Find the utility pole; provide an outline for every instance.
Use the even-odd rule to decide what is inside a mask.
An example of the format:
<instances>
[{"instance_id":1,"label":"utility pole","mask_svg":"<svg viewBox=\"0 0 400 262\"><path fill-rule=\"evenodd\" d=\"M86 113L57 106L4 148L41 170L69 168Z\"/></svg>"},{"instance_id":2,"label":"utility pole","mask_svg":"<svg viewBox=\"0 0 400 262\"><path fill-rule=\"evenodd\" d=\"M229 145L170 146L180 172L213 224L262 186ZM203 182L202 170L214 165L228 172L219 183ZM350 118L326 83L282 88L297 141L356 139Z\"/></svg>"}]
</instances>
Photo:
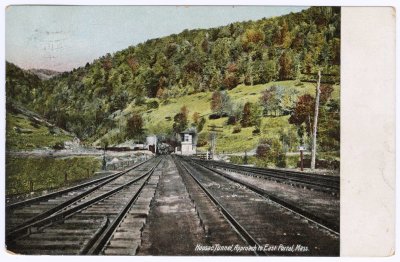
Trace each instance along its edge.
<instances>
[{"instance_id":1,"label":"utility pole","mask_svg":"<svg viewBox=\"0 0 400 262\"><path fill-rule=\"evenodd\" d=\"M106 144L103 149L103 157L102 166L102 170L106 170L106 165L107 167L106 162L106 158L105 154L106 150Z\"/></svg>"},{"instance_id":2,"label":"utility pole","mask_svg":"<svg viewBox=\"0 0 400 262\"><path fill-rule=\"evenodd\" d=\"M318 76L317 77L316 96L315 105L314 118L312 130L313 131L312 135L311 158L311 169L313 170L315 169L316 161L316 157L317 137L318 114L319 112L319 103L321 90L320 89L321 80L321 76L324 76L329 78L323 83L332 84L336 81L335 79L339 76L335 74L333 74L321 73L321 69L318 69L318 73L317 74L313 73L301 72L301 74L306 75ZM310 81L306 80L302 82L314 82L315 80ZM311 121L309 121L310 129L311 127Z\"/></svg>"},{"instance_id":3,"label":"utility pole","mask_svg":"<svg viewBox=\"0 0 400 262\"><path fill-rule=\"evenodd\" d=\"M315 109L314 118L313 128L312 147L311 166L311 170L315 170L316 155L317 135L318 116L319 110L320 90L321 75L321 71L319 68L318 73L318 77L316 91Z\"/></svg>"},{"instance_id":4,"label":"utility pole","mask_svg":"<svg viewBox=\"0 0 400 262\"><path fill-rule=\"evenodd\" d=\"M248 160L247 151L245 151L244 159L243 160L243 164L246 165L248 164Z\"/></svg>"},{"instance_id":5,"label":"utility pole","mask_svg":"<svg viewBox=\"0 0 400 262\"><path fill-rule=\"evenodd\" d=\"M213 160L215 156L216 140L216 133L218 132L222 132L221 128L222 129L223 128L222 126L210 125L208 126L210 133L211 131L211 157Z\"/></svg>"},{"instance_id":6,"label":"utility pole","mask_svg":"<svg viewBox=\"0 0 400 262\"><path fill-rule=\"evenodd\" d=\"M214 130L211 134L211 150L212 158L214 159L215 154L216 142L216 134Z\"/></svg>"},{"instance_id":7,"label":"utility pole","mask_svg":"<svg viewBox=\"0 0 400 262\"><path fill-rule=\"evenodd\" d=\"M302 146L299 147L300 153L300 166L302 172L304 168L304 159L303 152L305 148Z\"/></svg>"}]
</instances>

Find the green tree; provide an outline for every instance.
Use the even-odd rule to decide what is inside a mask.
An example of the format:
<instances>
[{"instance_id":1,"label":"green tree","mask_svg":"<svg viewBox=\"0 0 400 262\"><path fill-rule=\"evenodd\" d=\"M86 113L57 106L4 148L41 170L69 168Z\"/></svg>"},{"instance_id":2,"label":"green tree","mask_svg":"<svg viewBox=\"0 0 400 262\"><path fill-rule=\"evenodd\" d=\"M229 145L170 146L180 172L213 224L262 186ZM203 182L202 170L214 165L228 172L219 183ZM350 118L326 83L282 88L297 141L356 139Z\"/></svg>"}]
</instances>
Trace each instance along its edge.
<instances>
[{"instance_id":1,"label":"green tree","mask_svg":"<svg viewBox=\"0 0 400 262\"><path fill-rule=\"evenodd\" d=\"M204 125L206 121L204 117L201 117L197 126L197 132L199 132L199 133L203 130L204 126Z\"/></svg>"},{"instance_id":2,"label":"green tree","mask_svg":"<svg viewBox=\"0 0 400 262\"><path fill-rule=\"evenodd\" d=\"M260 140L256 150L256 155L259 161L258 160L259 165L266 167L270 164L271 164L278 167L286 167L286 158L281 144L279 140L271 138L267 138L269 139L262 139Z\"/></svg>"},{"instance_id":3,"label":"green tree","mask_svg":"<svg viewBox=\"0 0 400 262\"><path fill-rule=\"evenodd\" d=\"M260 103L263 108L263 113L266 117L270 112L273 112L276 117L277 113L282 111L282 108L281 103L284 95L284 91L282 87L274 85L269 88L263 91L259 100Z\"/></svg>"},{"instance_id":4,"label":"green tree","mask_svg":"<svg viewBox=\"0 0 400 262\"><path fill-rule=\"evenodd\" d=\"M232 103L230 97L226 91L214 91L212 95L210 104L211 110L212 112L217 114L221 117L224 113L229 115L232 111Z\"/></svg>"}]
</instances>

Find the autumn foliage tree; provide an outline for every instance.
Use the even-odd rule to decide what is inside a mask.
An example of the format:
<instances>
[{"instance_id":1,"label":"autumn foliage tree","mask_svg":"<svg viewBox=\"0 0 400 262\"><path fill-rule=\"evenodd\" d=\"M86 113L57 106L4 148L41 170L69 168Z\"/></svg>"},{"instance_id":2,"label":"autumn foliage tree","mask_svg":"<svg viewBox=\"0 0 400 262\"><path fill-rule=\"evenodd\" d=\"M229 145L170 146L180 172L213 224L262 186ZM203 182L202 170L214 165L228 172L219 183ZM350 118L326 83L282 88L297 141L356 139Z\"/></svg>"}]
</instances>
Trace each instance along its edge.
<instances>
[{"instance_id":1,"label":"autumn foliage tree","mask_svg":"<svg viewBox=\"0 0 400 262\"><path fill-rule=\"evenodd\" d=\"M242 127L249 127L251 124L251 104L252 103L248 102L244 105L242 116L241 123Z\"/></svg>"},{"instance_id":2,"label":"autumn foliage tree","mask_svg":"<svg viewBox=\"0 0 400 262\"><path fill-rule=\"evenodd\" d=\"M314 114L315 104L315 98L308 94L306 94L299 97L294 109L293 110L288 121L292 124L299 126L305 123L306 130L310 135L312 122ZM324 107L327 103L330 98L334 88L330 85L325 84L321 86L320 103L322 112L321 114L321 118L324 117L325 112Z\"/></svg>"},{"instance_id":3,"label":"autumn foliage tree","mask_svg":"<svg viewBox=\"0 0 400 262\"><path fill-rule=\"evenodd\" d=\"M340 109L338 101L331 98L333 90L333 86L326 84L321 85L320 104L318 131L319 140L317 145L322 147L326 150L338 150L340 143ZM315 103L315 98L308 94L299 97L297 102L288 120L289 122L297 127L301 142L304 130L310 137L312 130L312 124L314 119Z\"/></svg>"},{"instance_id":4,"label":"autumn foliage tree","mask_svg":"<svg viewBox=\"0 0 400 262\"><path fill-rule=\"evenodd\" d=\"M127 128L126 133L128 138L137 138L144 134L144 130L143 127L144 123L142 118L140 114L136 113L131 114L133 115L127 120L126 130Z\"/></svg>"},{"instance_id":5,"label":"autumn foliage tree","mask_svg":"<svg viewBox=\"0 0 400 262\"><path fill-rule=\"evenodd\" d=\"M230 73L228 74L227 74L223 81L224 87L229 90L233 89L234 88L238 85L239 81L235 74L231 73Z\"/></svg>"},{"instance_id":6,"label":"autumn foliage tree","mask_svg":"<svg viewBox=\"0 0 400 262\"><path fill-rule=\"evenodd\" d=\"M305 95L300 96L293 111L288 120L290 124L293 124L299 127L300 126L304 123L305 123L306 129L308 134L309 133L310 134L312 127L312 119L314 112L315 101L313 97L309 94L305 94Z\"/></svg>"},{"instance_id":7,"label":"autumn foliage tree","mask_svg":"<svg viewBox=\"0 0 400 262\"><path fill-rule=\"evenodd\" d=\"M185 106L183 106L180 111L180 112L175 115L174 117L173 130L177 133L184 131L187 128L188 124L188 115L189 111L187 107Z\"/></svg>"},{"instance_id":8,"label":"autumn foliage tree","mask_svg":"<svg viewBox=\"0 0 400 262\"><path fill-rule=\"evenodd\" d=\"M222 110L222 102L221 93L218 91L214 91L212 95L210 105L212 112L216 113L220 113Z\"/></svg>"},{"instance_id":9,"label":"autumn foliage tree","mask_svg":"<svg viewBox=\"0 0 400 262\"><path fill-rule=\"evenodd\" d=\"M293 79L294 75L293 60L290 54L286 51L285 50L281 56L280 55L279 62L280 67L279 74L279 79L282 80L286 80Z\"/></svg>"},{"instance_id":10,"label":"autumn foliage tree","mask_svg":"<svg viewBox=\"0 0 400 262\"><path fill-rule=\"evenodd\" d=\"M241 123L240 121L242 127L247 127L254 126L259 129L261 122L261 111L260 106L261 105L248 102L244 105L241 119Z\"/></svg>"},{"instance_id":11,"label":"autumn foliage tree","mask_svg":"<svg viewBox=\"0 0 400 262\"><path fill-rule=\"evenodd\" d=\"M193 123L196 125L198 125L200 118L200 113L196 112L194 112L192 116Z\"/></svg>"}]
</instances>

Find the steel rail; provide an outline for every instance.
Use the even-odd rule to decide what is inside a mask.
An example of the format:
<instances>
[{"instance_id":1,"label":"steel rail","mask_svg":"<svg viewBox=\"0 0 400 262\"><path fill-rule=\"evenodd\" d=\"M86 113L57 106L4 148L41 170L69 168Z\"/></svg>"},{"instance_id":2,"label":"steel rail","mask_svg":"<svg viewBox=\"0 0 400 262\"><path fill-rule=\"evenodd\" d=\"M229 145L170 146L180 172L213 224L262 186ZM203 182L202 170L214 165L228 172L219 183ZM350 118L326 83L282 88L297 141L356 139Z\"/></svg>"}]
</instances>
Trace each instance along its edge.
<instances>
[{"instance_id":1,"label":"steel rail","mask_svg":"<svg viewBox=\"0 0 400 262\"><path fill-rule=\"evenodd\" d=\"M126 205L123 210L120 211L115 219L106 227L102 233L96 236L96 240L91 241L90 240L91 244L85 247L80 254L83 255L96 255L101 253L112 238L115 231L120 224L123 219L132 207L150 178L157 166L160 164L161 160L149 171L149 173L147 177L138 190L130 199Z\"/></svg>"},{"instance_id":2,"label":"steel rail","mask_svg":"<svg viewBox=\"0 0 400 262\"><path fill-rule=\"evenodd\" d=\"M280 181L284 181L305 186L305 187L310 186L317 187L323 190L320 191L325 191L331 193L336 193L340 190L340 186L336 182L326 181L311 181L314 179L311 177L292 177L274 174L272 174L267 171L261 171L241 166L233 166L222 164L209 164L213 166L218 166L223 168L232 170L240 172L250 173L256 175L261 175L266 178L273 178ZM195 160L195 162L199 163L203 161ZM202 163L207 163L206 161Z\"/></svg>"},{"instance_id":3,"label":"steel rail","mask_svg":"<svg viewBox=\"0 0 400 262\"><path fill-rule=\"evenodd\" d=\"M278 204L288 210L298 215L319 226L324 228L332 233L336 235L340 235L340 226L330 222L307 211L287 202L287 201L281 199L272 195L266 191L262 189L258 188L251 184L229 176L218 170L212 168L205 165L197 164L199 163L194 162L195 165L201 166L229 180L244 186L249 189L261 196L270 200Z\"/></svg>"},{"instance_id":4,"label":"steel rail","mask_svg":"<svg viewBox=\"0 0 400 262\"><path fill-rule=\"evenodd\" d=\"M38 202L50 199L78 189L95 184L102 181L109 179L115 176L121 175L121 173L128 172L135 168L136 168L151 160L152 158L149 159L144 161L143 161L136 165L127 169L114 174L109 175L104 177L71 187L61 190L44 195L21 201L11 204L7 205L6 208L6 212L22 206L24 206Z\"/></svg>"},{"instance_id":5,"label":"steel rail","mask_svg":"<svg viewBox=\"0 0 400 262\"><path fill-rule=\"evenodd\" d=\"M86 196L107 184L113 181L147 162L148 160L145 161L140 163L136 165L118 173L119 174L114 174L110 177L98 185L70 199L69 199L62 203L31 218L25 221L20 224L9 230L10 232L14 232L25 227L52 215L65 208L80 200ZM70 192L72 190L70 190L66 192Z\"/></svg>"},{"instance_id":6,"label":"steel rail","mask_svg":"<svg viewBox=\"0 0 400 262\"><path fill-rule=\"evenodd\" d=\"M256 246L256 250L254 251L253 251L257 256L262 255L267 255L267 253L263 251L259 251L258 248L261 244L244 228L224 206L224 205L219 202L212 194L209 190L204 187L201 183L192 173L185 165L183 162L179 163L193 179L209 198L217 207L221 212L228 222L229 222L236 232L238 232L242 239L246 241L250 246ZM175 162L179 162L181 161L177 161Z\"/></svg>"},{"instance_id":7,"label":"steel rail","mask_svg":"<svg viewBox=\"0 0 400 262\"><path fill-rule=\"evenodd\" d=\"M13 231L8 234L6 238L7 246L12 246L13 242L16 238L28 235L42 227L49 225L58 221L63 220L84 209L96 203L101 201L110 196L114 194L128 186L142 179L148 175L152 170L150 170L144 174L114 189L100 195L83 203L77 205L71 208L42 219L40 220Z\"/></svg>"},{"instance_id":8,"label":"steel rail","mask_svg":"<svg viewBox=\"0 0 400 262\"><path fill-rule=\"evenodd\" d=\"M232 164L223 163L219 163L214 161L215 162L211 162L211 165L224 167L228 168L239 169L244 171L255 172L261 174L280 176L290 179L295 178L306 179L310 179L317 180L334 184L339 184L340 182L338 177L325 176L314 174L300 173L292 171L287 171L274 169L270 169L253 167L243 166Z\"/></svg>"},{"instance_id":9,"label":"steel rail","mask_svg":"<svg viewBox=\"0 0 400 262\"><path fill-rule=\"evenodd\" d=\"M330 181L338 183L340 182L340 178L336 176L332 176L324 175L313 173L308 173L289 170L284 170L268 168L253 167L223 162L216 161L212 160L197 160L199 161L211 163L212 165L216 165L230 167L235 167L243 169L257 171L275 173L273 174L286 176L290 175L303 178L305 177L320 179L326 181Z\"/></svg>"}]
</instances>

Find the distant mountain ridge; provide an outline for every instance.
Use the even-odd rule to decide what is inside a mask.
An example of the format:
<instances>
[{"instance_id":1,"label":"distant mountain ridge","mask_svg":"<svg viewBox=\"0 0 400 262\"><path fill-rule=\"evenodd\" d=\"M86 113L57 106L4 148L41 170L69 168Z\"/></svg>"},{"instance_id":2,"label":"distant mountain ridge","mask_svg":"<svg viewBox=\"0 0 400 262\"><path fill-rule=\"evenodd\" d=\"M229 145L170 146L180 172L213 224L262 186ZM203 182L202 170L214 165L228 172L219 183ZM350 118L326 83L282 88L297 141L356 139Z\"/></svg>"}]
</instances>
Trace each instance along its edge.
<instances>
[{"instance_id":1,"label":"distant mountain ridge","mask_svg":"<svg viewBox=\"0 0 400 262\"><path fill-rule=\"evenodd\" d=\"M53 77L63 73L63 72L56 71L47 69L39 69L34 68L26 70L34 74L40 78L42 80L47 80Z\"/></svg>"}]
</instances>

